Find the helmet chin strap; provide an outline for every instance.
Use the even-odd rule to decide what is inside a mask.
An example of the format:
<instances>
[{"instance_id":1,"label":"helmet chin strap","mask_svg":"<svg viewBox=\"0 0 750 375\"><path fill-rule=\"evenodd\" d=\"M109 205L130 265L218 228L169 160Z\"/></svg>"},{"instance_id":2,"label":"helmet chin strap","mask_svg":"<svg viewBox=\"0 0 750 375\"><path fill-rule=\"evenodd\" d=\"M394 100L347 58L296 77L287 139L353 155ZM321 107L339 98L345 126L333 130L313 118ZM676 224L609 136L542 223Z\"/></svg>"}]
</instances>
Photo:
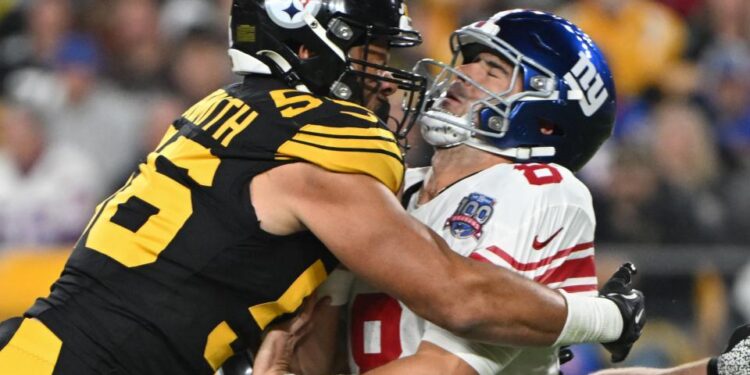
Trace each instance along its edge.
<instances>
[{"instance_id":1,"label":"helmet chin strap","mask_svg":"<svg viewBox=\"0 0 750 375\"><path fill-rule=\"evenodd\" d=\"M523 162L532 158L543 157L550 157L555 155L555 148L550 146L530 147L520 147L504 149L500 149L473 137L472 137L463 143L470 147L494 154L507 157L517 161Z\"/></svg>"},{"instance_id":2,"label":"helmet chin strap","mask_svg":"<svg viewBox=\"0 0 750 375\"><path fill-rule=\"evenodd\" d=\"M327 45L329 49L335 53L343 63L347 61L346 55L342 49L337 46L334 42L330 40L326 34L327 30L323 27L311 13L305 12L303 17L306 24L315 34L321 41Z\"/></svg>"},{"instance_id":3,"label":"helmet chin strap","mask_svg":"<svg viewBox=\"0 0 750 375\"><path fill-rule=\"evenodd\" d=\"M375 115L386 124L388 124L390 113L391 106L389 100L385 99L376 98L377 106L374 110Z\"/></svg>"},{"instance_id":4,"label":"helmet chin strap","mask_svg":"<svg viewBox=\"0 0 750 375\"><path fill-rule=\"evenodd\" d=\"M292 72L292 66L281 55L274 51L268 50L262 50L257 53L264 55L274 62L273 63L277 65L283 76L285 76L291 72ZM295 85L295 89L301 91L309 93L311 92L307 86L300 81L299 83Z\"/></svg>"},{"instance_id":5,"label":"helmet chin strap","mask_svg":"<svg viewBox=\"0 0 750 375\"><path fill-rule=\"evenodd\" d=\"M273 74L270 66L257 58L236 49L229 49L228 52L232 62L232 69L234 73L242 75L257 74L269 75ZM292 66L281 55L274 51L268 50L262 50L257 53L264 56L274 63L283 76L292 72ZM294 89L301 91L310 93L310 89L305 85L301 83L295 85Z\"/></svg>"}]
</instances>

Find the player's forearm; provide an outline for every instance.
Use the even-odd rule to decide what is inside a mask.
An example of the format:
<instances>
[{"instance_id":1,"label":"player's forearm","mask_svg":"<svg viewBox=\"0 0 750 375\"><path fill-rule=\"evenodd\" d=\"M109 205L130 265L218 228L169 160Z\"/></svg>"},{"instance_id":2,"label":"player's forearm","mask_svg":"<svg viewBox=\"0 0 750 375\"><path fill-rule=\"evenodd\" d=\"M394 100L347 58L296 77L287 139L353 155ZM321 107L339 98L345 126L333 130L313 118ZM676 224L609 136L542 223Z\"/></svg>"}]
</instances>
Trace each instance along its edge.
<instances>
[{"instance_id":1,"label":"player's forearm","mask_svg":"<svg viewBox=\"0 0 750 375\"><path fill-rule=\"evenodd\" d=\"M464 258L453 252L437 234L422 227L423 238L391 244L387 236L379 236L372 252L379 255L384 255L404 244L412 244L410 251L400 251L397 257L382 256L377 263L358 264L359 259L348 263L350 269L364 278L371 284L401 300L417 314L455 333L468 339L509 346L548 346L556 342L566 322L567 308L565 299L558 293L542 285L524 278L510 271Z\"/></svg>"},{"instance_id":2,"label":"player's forearm","mask_svg":"<svg viewBox=\"0 0 750 375\"><path fill-rule=\"evenodd\" d=\"M664 375L663 369L643 368L639 367L637 368L627 368L609 369L597 372L592 375Z\"/></svg>"},{"instance_id":3,"label":"player's forearm","mask_svg":"<svg viewBox=\"0 0 750 375\"><path fill-rule=\"evenodd\" d=\"M517 346L549 346L556 341L565 324L567 311L565 299L558 293L542 285L535 283L507 270L482 263L461 258L460 271L451 278L445 278L450 282L451 293L458 297L454 299L456 305L454 315L450 317L448 329L459 335L473 340Z\"/></svg>"},{"instance_id":4,"label":"player's forearm","mask_svg":"<svg viewBox=\"0 0 750 375\"><path fill-rule=\"evenodd\" d=\"M707 366L709 361L709 357L705 359L699 360L694 362L666 370L665 372L661 373L661 375L707 375Z\"/></svg>"},{"instance_id":5,"label":"player's forearm","mask_svg":"<svg viewBox=\"0 0 750 375\"><path fill-rule=\"evenodd\" d=\"M709 359L707 358L673 368L665 369L643 368L632 368L610 369L597 372L593 375L706 375L707 371L706 370Z\"/></svg>"},{"instance_id":6,"label":"player's forearm","mask_svg":"<svg viewBox=\"0 0 750 375\"><path fill-rule=\"evenodd\" d=\"M510 346L549 346L553 344L563 345L586 342L612 342L619 338L623 329L623 319L620 311L614 303L608 299L570 295L563 296L559 293L510 271L458 256L448 249L441 260L430 265L430 269L441 269L439 282L431 281L421 293L441 296L430 301L420 298L404 301L419 315L461 336L473 340ZM439 238L434 239L440 245Z\"/></svg>"}]
</instances>

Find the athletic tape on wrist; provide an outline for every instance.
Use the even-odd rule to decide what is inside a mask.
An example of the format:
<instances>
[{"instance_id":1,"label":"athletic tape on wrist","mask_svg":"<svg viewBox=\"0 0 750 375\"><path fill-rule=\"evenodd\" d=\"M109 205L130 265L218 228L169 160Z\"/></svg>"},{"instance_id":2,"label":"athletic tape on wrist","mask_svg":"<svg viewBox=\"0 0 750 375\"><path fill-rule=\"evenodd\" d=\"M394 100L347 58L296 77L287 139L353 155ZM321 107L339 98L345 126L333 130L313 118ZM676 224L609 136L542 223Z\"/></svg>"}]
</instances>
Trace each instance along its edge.
<instances>
[{"instance_id":1,"label":"athletic tape on wrist","mask_svg":"<svg viewBox=\"0 0 750 375\"><path fill-rule=\"evenodd\" d=\"M341 306L348 303L350 290L354 276L350 271L337 268L332 272L324 282L317 290L318 300L327 297L331 297L331 306Z\"/></svg>"},{"instance_id":2,"label":"athletic tape on wrist","mask_svg":"<svg viewBox=\"0 0 750 375\"><path fill-rule=\"evenodd\" d=\"M604 298L577 295L561 292L566 299L568 312L565 325L554 345L566 345L591 342L605 343L615 341L620 337L623 327L622 315L614 302Z\"/></svg>"}]
</instances>

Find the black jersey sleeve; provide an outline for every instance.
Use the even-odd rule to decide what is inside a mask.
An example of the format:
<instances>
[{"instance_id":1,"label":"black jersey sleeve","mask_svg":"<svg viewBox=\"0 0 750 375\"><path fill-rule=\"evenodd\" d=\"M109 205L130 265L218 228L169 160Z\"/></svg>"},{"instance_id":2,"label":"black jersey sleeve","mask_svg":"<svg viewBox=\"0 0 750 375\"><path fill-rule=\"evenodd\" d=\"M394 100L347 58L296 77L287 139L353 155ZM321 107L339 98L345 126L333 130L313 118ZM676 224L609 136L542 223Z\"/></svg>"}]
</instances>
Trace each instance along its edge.
<instances>
[{"instance_id":1,"label":"black jersey sleeve","mask_svg":"<svg viewBox=\"0 0 750 375\"><path fill-rule=\"evenodd\" d=\"M307 115L303 115L296 119L299 125L298 129L292 137L280 145L276 151L278 157L300 159L334 172L366 174L375 178L395 193L399 190L403 181L404 169L402 155L394 136L390 131L380 126L378 119L372 112L361 106L345 101L325 99L325 103Z\"/></svg>"}]
</instances>

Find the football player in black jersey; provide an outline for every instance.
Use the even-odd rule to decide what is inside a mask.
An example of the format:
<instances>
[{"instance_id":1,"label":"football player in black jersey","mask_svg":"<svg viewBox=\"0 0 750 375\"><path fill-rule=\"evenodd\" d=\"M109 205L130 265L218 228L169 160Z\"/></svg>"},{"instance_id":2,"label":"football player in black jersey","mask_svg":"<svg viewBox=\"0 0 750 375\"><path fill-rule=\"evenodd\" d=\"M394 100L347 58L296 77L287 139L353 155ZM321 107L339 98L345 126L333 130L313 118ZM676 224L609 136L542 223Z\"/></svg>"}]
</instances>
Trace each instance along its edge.
<instances>
[{"instance_id":1,"label":"football player in black jersey","mask_svg":"<svg viewBox=\"0 0 750 375\"><path fill-rule=\"evenodd\" d=\"M510 272L459 257L436 235L403 211L395 195L403 184L403 159L395 137L363 103L372 102L372 95L387 95L392 84L408 92L419 92L423 84L418 76L372 62L374 54L419 43L419 34L411 30L403 0L235 0L232 6L229 53L236 73L245 76L243 82L219 89L188 109L168 130L158 148L150 153L123 187L99 205L48 297L40 298L23 316L0 323L0 374L213 374L232 353L258 346L262 332L274 322L295 312L339 262L372 284L405 302L419 315L468 338L506 344L537 345L596 340L601 325L579 325L580 321L615 322L624 327L617 345L625 347L637 338L639 329L633 329L636 309L642 298L627 288L608 297L618 305L612 312L586 308L588 302L598 307L597 297L572 308L560 294ZM397 131L402 135L410 123L405 119ZM415 100L406 100L407 107L416 107Z\"/></svg>"}]
</instances>

